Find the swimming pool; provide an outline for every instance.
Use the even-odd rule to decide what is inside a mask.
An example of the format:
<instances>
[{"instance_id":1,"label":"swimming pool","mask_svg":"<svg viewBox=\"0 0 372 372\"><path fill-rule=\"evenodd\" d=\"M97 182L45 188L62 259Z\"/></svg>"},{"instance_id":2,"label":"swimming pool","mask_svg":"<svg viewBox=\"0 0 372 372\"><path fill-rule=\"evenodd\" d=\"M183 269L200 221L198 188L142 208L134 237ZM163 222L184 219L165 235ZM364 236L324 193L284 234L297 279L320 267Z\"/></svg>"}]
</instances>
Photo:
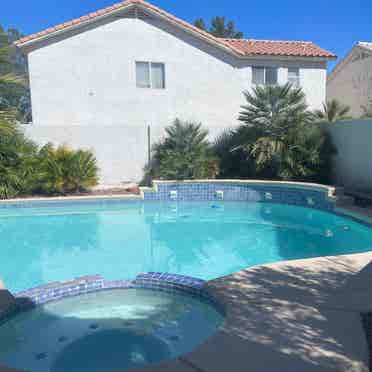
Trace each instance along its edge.
<instances>
[{"instance_id":1,"label":"swimming pool","mask_svg":"<svg viewBox=\"0 0 372 372\"><path fill-rule=\"evenodd\" d=\"M0 276L11 291L19 291L45 283L64 280L84 275L99 274L108 279L133 279L138 273L153 271L187 275L208 280L228 274L250 266L284 260L362 252L372 249L372 229L354 220L321 210L284 204L210 201L193 202L121 201L106 203L90 201L89 203L59 203L53 206L0 208Z\"/></svg>"},{"instance_id":2,"label":"swimming pool","mask_svg":"<svg viewBox=\"0 0 372 372\"><path fill-rule=\"evenodd\" d=\"M190 351L217 331L224 321L223 315L207 302L181 293L170 293L141 288L126 288L101 291L70 297L44 304L15 316L0 326L0 362L10 367L22 369L32 372L79 372L83 371L96 372L116 372L177 357Z\"/></svg>"}]
</instances>

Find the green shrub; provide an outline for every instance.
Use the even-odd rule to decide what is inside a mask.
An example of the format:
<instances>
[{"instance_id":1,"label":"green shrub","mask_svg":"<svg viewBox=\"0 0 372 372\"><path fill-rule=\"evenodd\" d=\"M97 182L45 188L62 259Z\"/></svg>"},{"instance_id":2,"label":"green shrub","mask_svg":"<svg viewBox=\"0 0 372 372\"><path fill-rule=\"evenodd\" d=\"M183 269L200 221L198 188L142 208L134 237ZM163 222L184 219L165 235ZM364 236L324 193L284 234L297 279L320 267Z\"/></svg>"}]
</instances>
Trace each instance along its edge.
<instances>
[{"instance_id":1,"label":"green shrub","mask_svg":"<svg viewBox=\"0 0 372 372\"><path fill-rule=\"evenodd\" d=\"M96 159L91 151L77 150L73 150L66 146L61 146L54 148L50 143L40 149L38 156L40 161L40 176L38 188L41 193L50 194L63 194L80 192L84 191L88 188L97 185L98 181L98 169Z\"/></svg>"},{"instance_id":2,"label":"green shrub","mask_svg":"<svg viewBox=\"0 0 372 372\"><path fill-rule=\"evenodd\" d=\"M0 198L5 199L29 193L33 189L35 177L37 173L36 168L39 166L36 160L37 150L37 146L32 142L26 139L23 134L16 125L4 120L0 120Z\"/></svg>"},{"instance_id":3,"label":"green shrub","mask_svg":"<svg viewBox=\"0 0 372 372\"><path fill-rule=\"evenodd\" d=\"M322 121L328 122L329 123L333 123L337 121L342 120L350 119L351 117L349 114L351 109L350 106L344 105L334 98L333 100L327 101L322 105L322 110L315 110L314 113L316 119Z\"/></svg>"},{"instance_id":4,"label":"green shrub","mask_svg":"<svg viewBox=\"0 0 372 372\"><path fill-rule=\"evenodd\" d=\"M50 144L43 147L39 150L35 144L24 137L23 133L18 129L16 125L4 121L0 121L0 199L5 199L36 194L61 194L74 193L84 191L88 188L94 186L98 183L98 170L95 157L90 151L72 150L65 146L61 146L56 149Z\"/></svg>"},{"instance_id":5,"label":"green shrub","mask_svg":"<svg viewBox=\"0 0 372 372\"><path fill-rule=\"evenodd\" d=\"M213 145L213 150L216 156L219 160L220 170L218 177L224 179L236 178L240 179L259 178L270 178L274 176L273 172L270 172L270 169L257 169L255 160L246 153L245 147L256 142L259 137L262 136L262 132L259 128L242 125L235 129L225 131L220 135L218 136Z\"/></svg>"},{"instance_id":6,"label":"green shrub","mask_svg":"<svg viewBox=\"0 0 372 372\"><path fill-rule=\"evenodd\" d=\"M218 159L213 154L210 145L207 140L208 131L203 129L200 124L185 122L176 119L173 124L166 128L166 135L164 139L152 147L152 160L146 170L147 176L153 178L182 180L185 179L210 178L215 178L219 171Z\"/></svg>"}]
</instances>

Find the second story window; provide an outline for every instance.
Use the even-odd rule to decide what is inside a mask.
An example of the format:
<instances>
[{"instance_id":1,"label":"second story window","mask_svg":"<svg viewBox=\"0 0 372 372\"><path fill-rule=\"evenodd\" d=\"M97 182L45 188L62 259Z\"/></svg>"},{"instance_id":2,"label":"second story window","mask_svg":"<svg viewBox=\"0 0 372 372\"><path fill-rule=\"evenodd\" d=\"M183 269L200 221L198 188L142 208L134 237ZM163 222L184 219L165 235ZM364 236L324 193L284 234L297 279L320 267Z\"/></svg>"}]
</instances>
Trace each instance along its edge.
<instances>
[{"instance_id":1,"label":"second story window","mask_svg":"<svg viewBox=\"0 0 372 372\"><path fill-rule=\"evenodd\" d=\"M252 84L257 85L276 85L278 82L278 72L277 68L271 67L262 67L254 66L252 69Z\"/></svg>"},{"instance_id":2,"label":"second story window","mask_svg":"<svg viewBox=\"0 0 372 372\"><path fill-rule=\"evenodd\" d=\"M164 89L165 87L165 68L164 63L144 62L136 62L136 84L138 88L143 88Z\"/></svg>"},{"instance_id":3,"label":"second story window","mask_svg":"<svg viewBox=\"0 0 372 372\"><path fill-rule=\"evenodd\" d=\"M300 73L299 68L288 68L288 82L294 87L299 87L300 85Z\"/></svg>"}]
</instances>

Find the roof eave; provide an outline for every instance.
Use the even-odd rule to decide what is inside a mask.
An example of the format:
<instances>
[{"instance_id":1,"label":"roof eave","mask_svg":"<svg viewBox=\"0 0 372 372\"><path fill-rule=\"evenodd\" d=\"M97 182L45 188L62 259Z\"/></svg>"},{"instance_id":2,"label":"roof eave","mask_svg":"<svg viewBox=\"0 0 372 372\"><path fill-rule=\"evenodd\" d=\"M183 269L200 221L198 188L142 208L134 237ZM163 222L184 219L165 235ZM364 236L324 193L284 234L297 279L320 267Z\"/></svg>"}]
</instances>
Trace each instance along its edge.
<instances>
[{"instance_id":1,"label":"roof eave","mask_svg":"<svg viewBox=\"0 0 372 372\"><path fill-rule=\"evenodd\" d=\"M295 55L273 54L245 54L244 58L249 59L268 59L273 60L271 59L282 60L300 60L307 61L311 60L314 61L323 62L331 60L336 60L337 56L334 55L330 56L311 56Z\"/></svg>"},{"instance_id":2,"label":"roof eave","mask_svg":"<svg viewBox=\"0 0 372 372\"><path fill-rule=\"evenodd\" d=\"M88 19L64 28L48 33L39 36L23 42L21 42L18 40L12 43L17 47L22 49L33 45L49 39L61 34L81 28L85 26L96 22L103 19L108 18L115 14L131 8L136 5L132 3L128 3L111 11L104 14L95 16L94 18Z\"/></svg>"},{"instance_id":3,"label":"roof eave","mask_svg":"<svg viewBox=\"0 0 372 372\"><path fill-rule=\"evenodd\" d=\"M39 43L70 31L76 30L85 26L96 22L103 19L111 17L116 14L135 7L139 8L157 17L166 21L176 27L183 30L188 33L213 45L218 48L236 56L241 57L245 54L240 50L224 43L213 36L192 29L180 23L180 21L159 12L155 9L149 7L144 4L138 3L129 3L104 14L96 16L94 18L85 20L67 27L47 33L23 42L15 41L13 44L17 47L25 50L30 47Z\"/></svg>"},{"instance_id":4,"label":"roof eave","mask_svg":"<svg viewBox=\"0 0 372 372\"><path fill-rule=\"evenodd\" d=\"M371 49L369 49L363 46L359 43L357 43L353 45L353 46L348 52L334 67L327 77L327 81L332 81L345 64L347 64L356 49L362 49L371 52Z\"/></svg>"}]
</instances>

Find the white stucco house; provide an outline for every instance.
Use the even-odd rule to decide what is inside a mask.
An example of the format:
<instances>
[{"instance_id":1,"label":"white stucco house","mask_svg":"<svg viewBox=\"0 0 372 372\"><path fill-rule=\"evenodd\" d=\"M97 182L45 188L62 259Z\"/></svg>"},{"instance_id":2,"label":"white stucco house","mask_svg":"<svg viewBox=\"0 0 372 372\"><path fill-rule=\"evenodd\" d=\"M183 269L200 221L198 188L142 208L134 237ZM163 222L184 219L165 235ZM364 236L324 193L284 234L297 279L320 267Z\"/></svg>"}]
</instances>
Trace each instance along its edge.
<instances>
[{"instance_id":1,"label":"white stucco house","mask_svg":"<svg viewBox=\"0 0 372 372\"><path fill-rule=\"evenodd\" d=\"M327 99L336 99L345 104L350 105L352 117L360 117L363 113L362 106L366 106L372 98L372 42L357 42L345 57L340 61L329 75L327 81Z\"/></svg>"},{"instance_id":2,"label":"white stucco house","mask_svg":"<svg viewBox=\"0 0 372 372\"><path fill-rule=\"evenodd\" d=\"M336 56L311 42L259 40L246 39L238 40L217 38L143 0L128 0L21 39L15 43L28 56L33 114L33 126L27 129L31 136L41 142L50 141L60 143L67 142L74 146L93 147L96 151L105 183L116 183L120 181L139 179L147 156L147 125L152 125L152 140L161 136L162 128L176 118L201 122L213 132L236 125L240 107L244 102L242 92L258 84L283 84L289 81L302 87L310 109L320 108L326 97L326 64Z\"/></svg>"}]
</instances>

